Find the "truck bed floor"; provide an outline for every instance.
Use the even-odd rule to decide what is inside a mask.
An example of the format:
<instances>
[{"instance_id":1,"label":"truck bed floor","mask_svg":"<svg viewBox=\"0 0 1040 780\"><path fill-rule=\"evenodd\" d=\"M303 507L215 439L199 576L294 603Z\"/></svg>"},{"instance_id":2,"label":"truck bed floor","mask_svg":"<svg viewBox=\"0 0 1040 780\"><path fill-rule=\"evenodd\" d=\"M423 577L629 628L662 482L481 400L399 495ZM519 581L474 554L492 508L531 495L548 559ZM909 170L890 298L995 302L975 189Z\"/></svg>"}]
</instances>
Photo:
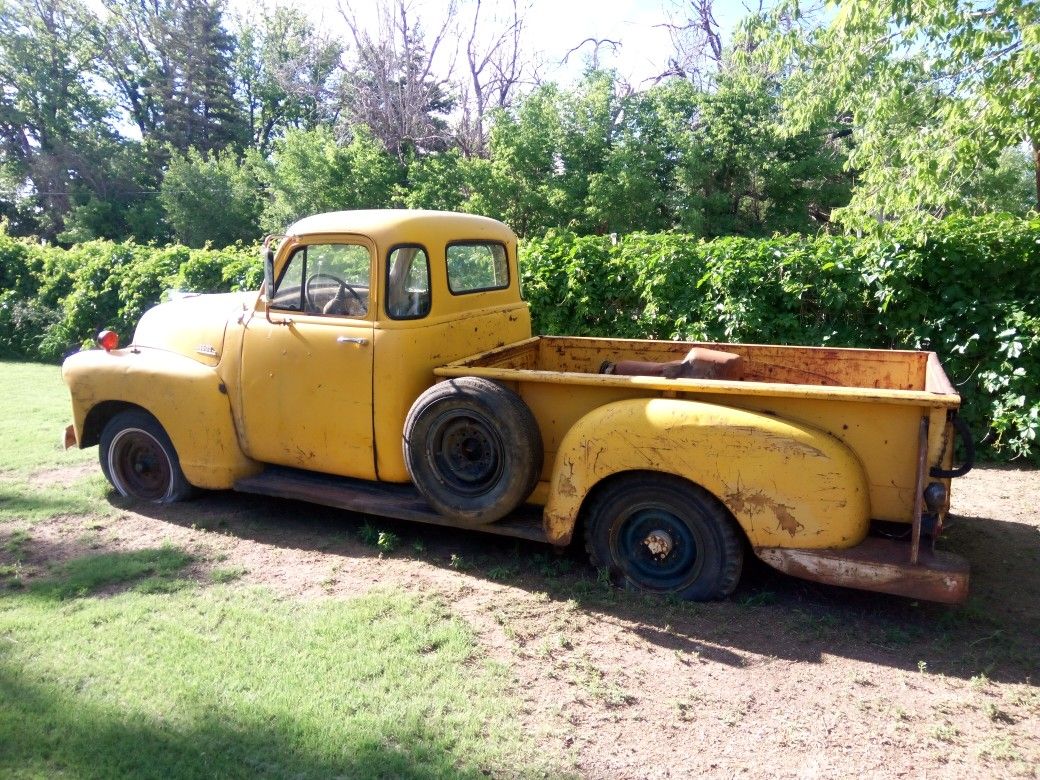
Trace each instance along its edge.
<instances>
[{"instance_id":1,"label":"truck bed floor","mask_svg":"<svg viewBox=\"0 0 1040 780\"><path fill-rule=\"evenodd\" d=\"M234 489L241 492L300 500L360 513L453 527L465 527L436 512L412 485L373 482L328 475L285 467L268 466L262 473L236 481ZM547 543L542 523L542 511L540 507L524 504L503 520L483 526L472 526L474 530Z\"/></svg>"}]
</instances>

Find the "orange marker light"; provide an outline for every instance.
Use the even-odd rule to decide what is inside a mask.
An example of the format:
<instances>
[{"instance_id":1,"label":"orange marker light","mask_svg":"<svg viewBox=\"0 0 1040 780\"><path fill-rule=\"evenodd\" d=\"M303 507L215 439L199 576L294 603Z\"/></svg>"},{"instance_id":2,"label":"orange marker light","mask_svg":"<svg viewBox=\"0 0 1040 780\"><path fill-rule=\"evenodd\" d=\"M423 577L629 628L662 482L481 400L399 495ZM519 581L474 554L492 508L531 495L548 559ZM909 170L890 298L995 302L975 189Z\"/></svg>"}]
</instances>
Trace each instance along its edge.
<instances>
[{"instance_id":1,"label":"orange marker light","mask_svg":"<svg viewBox=\"0 0 1040 780\"><path fill-rule=\"evenodd\" d=\"M97 344L107 352L109 352L119 347L119 336L115 331L109 330L102 330L97 337Z\"/></svg>"}]
</instances>

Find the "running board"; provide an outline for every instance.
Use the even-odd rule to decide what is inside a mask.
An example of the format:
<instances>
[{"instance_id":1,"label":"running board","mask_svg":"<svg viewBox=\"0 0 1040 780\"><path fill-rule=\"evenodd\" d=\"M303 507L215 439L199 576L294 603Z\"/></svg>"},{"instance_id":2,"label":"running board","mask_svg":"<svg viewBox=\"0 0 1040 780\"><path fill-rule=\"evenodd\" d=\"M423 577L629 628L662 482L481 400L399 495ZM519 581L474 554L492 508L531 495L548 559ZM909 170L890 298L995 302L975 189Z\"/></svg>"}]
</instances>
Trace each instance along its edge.
<instances>
[{"instance_id":1,"label":"running board","mask_svg":"<svg viewBox=\"0 0 1040 780\"><path fill-rule=\"evenodd\" d=\"M858 545L847 549L803 549L772 547L759 547L754 549L755 554L767 564L787 574L812 581L950 604L961 604L968 598L969 564L965 559L952 553L921 548L918 563L910 563L910 546L909 542L869 537Z\"/></svg>"},{"instance_id":2,"label":"running board","mask_svg":"<svg viewBox=\"0 0 1040 780\"><path fill-rule=\"evenodd\" d=\"M549 542L542 523L542 507L524 504L504 519L487 525L469 526L437 513L426 501L413 485L376 482L334 476L284 467L268 466L262 473L235 481L235 491L304 501L360 513L445 526L464 528L545 543Z\"/></svg>"}]
</instances>

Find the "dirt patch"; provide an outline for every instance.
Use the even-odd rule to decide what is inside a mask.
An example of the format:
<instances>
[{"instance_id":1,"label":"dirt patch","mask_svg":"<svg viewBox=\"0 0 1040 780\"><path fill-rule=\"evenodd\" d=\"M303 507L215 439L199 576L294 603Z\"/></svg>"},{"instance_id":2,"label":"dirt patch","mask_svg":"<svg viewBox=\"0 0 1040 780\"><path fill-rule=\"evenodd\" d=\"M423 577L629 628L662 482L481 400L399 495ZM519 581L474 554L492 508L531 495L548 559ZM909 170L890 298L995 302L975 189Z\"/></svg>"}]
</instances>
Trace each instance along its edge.
<instances>
[{"instance_id":1,"label":"dirt patch","mask_svg":"<svg viewBox=\"0 0 1040 780\"><path fill-rule=\"evenodd\" d=\"M95 463L82 463L76 465L56 468L35 472L29 476L28 481L29 486L35 488L41 488L59 486L66 486L99 473L99 466Z\"/></svg>"},{"instance_id":2,"label":"dirt patch","mask_svg":"<svg viewBox=\"0 0 1040 780\"><path fill-rule=\"evenodd\" d=\"M388 585L441 598L473 625L488 656L508 665L521 706L521 727L538 735L547 751L568 756L579 775L598 778L686 777L698 774L758 777L908 776L947 777L1035 776L1040 758L1040 572L1040 472L986 468L955 482L953 521L943 545L973 562L972 600L965 607L953 608L805 583L752 563L737 593L725 603L687 604L618 591L602 584L578 552L558 556L538 546L481 534L383 521L292 502L230 494L210 494L188 504L156 508L124 507L111 519L58 518L23 529L30 537L20 547L24 565L42 571L51 563L88 551L148 548L169 541L197 555L196 577L205 581L216 568L243 570L242 581L270 586L287 598L345 597ZM384 554L374 545L380 529L396 538L384 537Z\"/></svg>"}]
</instances>

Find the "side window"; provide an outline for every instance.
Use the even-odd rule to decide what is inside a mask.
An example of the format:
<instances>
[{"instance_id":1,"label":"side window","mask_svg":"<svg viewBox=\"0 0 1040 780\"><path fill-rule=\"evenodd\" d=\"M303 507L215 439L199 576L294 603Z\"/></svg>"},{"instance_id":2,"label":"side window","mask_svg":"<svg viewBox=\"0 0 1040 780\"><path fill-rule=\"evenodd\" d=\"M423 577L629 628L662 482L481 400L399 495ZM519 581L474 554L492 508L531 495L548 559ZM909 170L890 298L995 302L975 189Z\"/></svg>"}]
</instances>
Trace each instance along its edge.
<instances>
[{"instance_id":1,"label":"side window","mask_svg":"<svg viewBox=\"0 0 1040 780\"><path fill-rule=\"evenodd\" d=\"M278 283L272 302L272 307L319 315L362 317L368 313L371 259L367 247L355 244L315 244L301 247L294 252Z\"/></svg>"},{"instance_id":2,"label":"side window","mask_svg":"<svg viewBox=\"0 0 1040 780\"><path fill-rule=\"evenodd\" d=\"M425 317L429 312L431 305L429 262L425 251L422 247L409 246L395 248L388 257L386 311L392 319L409 319Z\"/></svg>"},{"instance_id":3,"label":"side window","mask_svg":"<svg viewBox=\"0 0 1040 780\"><path fill-rule=\"evenodd\" d=\"M502 289L508 286L509 282L508 266L505 246L499 243L468 242L448 245L446 253L446 259L449 289L455 294L489 290Z\"/></svg>"}]
</instances>

